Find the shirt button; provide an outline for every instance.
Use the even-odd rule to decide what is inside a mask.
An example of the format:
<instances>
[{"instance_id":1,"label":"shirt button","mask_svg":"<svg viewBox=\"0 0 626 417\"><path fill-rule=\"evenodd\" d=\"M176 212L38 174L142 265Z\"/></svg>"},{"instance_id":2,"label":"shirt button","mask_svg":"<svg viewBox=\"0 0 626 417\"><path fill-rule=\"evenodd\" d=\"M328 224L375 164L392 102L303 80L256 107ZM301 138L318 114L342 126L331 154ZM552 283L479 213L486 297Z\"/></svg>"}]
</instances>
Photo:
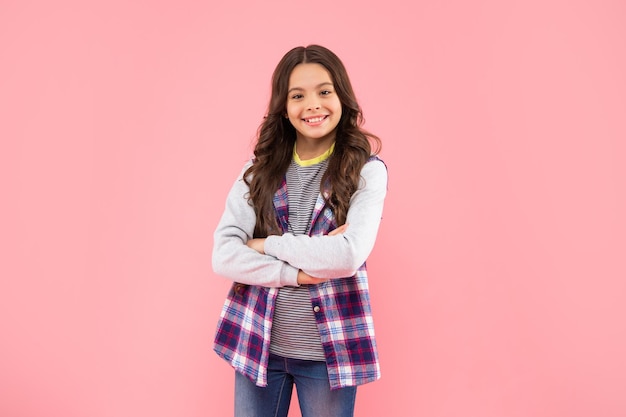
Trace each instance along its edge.
<instances>
[{"instance_id":1,"label":"shirt button","mask_svg":"<svg viewBox=\"0 0 626 417\"><path fill-rule=\"evenodd\" d=\"M317 313L320 311L320 307L318 306L314 306L313 310L316 314Z\"/></svg>"}]
</instances>

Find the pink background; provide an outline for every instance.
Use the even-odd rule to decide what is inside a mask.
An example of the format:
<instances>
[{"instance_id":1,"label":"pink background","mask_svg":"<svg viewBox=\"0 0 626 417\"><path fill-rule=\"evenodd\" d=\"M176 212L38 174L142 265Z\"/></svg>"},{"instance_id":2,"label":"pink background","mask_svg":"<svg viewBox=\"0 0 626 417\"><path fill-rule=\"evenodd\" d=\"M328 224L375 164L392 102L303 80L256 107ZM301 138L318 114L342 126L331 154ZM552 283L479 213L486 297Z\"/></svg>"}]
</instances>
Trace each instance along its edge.
<instances>
[{"instance_id":1,"label":"pink background","mask_svg":"<svg viewBox=\"0 0 626 417\"><path fill-rule=\"evenodd\" d=\"M231 416L233 371L210 351L215 324L229 283L210 271L212 236L228 189L251 150L254 135L266 107L270 74L283 53L293 46L318 42L333 49L345 62L365 112L367 128L382 136L391 180L382 228L369 263L373 302L384 378L360 389L356 416L503 417L626 416L626 160L626 4L621 1L381 1L256 2L166 1L0 1L0 183L1 187L0 308L0 415L10 417Z\"/></svg>"}]
</instances>

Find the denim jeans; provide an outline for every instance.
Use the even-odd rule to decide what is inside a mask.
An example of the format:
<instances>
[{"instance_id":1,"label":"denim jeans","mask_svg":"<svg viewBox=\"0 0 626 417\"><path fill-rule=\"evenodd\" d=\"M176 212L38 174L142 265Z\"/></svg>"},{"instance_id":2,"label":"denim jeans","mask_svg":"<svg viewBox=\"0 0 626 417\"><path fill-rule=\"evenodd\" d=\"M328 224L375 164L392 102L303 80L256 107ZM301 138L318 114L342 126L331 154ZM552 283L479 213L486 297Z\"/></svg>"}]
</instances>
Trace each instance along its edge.
<instances>
[{"instance_id":1,"label":"denim jeans","mask_svg":"<svg viewBox=\"0 0 626 417\"><path fill-rule=\"evenodd\" d=\"M290 359L271 354L269 359L268 370L268 387L258 387L251 380L239 373L235 374L235 417L286 417L289 409L293 386L295 385L302 417L353 417L356 394L356 387L347 387L335 390L330 389L327 371L325 362Z\"/></svg>"}]
</instances>

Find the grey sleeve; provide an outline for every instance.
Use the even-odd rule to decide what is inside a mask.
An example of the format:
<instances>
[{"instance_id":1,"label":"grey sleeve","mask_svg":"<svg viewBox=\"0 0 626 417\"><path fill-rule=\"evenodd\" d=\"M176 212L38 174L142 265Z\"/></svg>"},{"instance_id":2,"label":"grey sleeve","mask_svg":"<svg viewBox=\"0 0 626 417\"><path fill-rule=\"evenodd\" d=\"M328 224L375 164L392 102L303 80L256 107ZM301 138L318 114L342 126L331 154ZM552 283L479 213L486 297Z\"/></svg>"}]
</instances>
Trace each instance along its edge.
<instances>
[{"instance_id":1,"label":"grey sleeve","mask_svg":"<svg viewBox=\"0 0 626 417\"><path fill-rule=\"evenodd\" d=\"M360 187L352 197L347 217L347 229L343 234L332 236L313 236L286 234L279 236L269 236L266 240L264 246L265 253L273 256L314 277L323 278L338 278L352 276L365 261L373 249L382 216L384 201L387 190L387 168L381 161L370 161L364 165L361 174L362 178Z\"/></svg>"},{"instance_id":2,"label":"grey sleeve","mask_svg":"<svg viewBox=\"0 0 626 417\"><path fill-rule=\"evenodd\" d=\"M251 163L247 163L232 187L227 197L224 211L214 233L214 243L212 255L212 267L215 273L231 280L244 284L270 287L297 286L297 279L298 269L272 256L261 254L246 246L246 242L252 238L256 219L253 207L248 203L247 196L249 189L242 178L244 172Z\"/></svg>"}]
</instances>

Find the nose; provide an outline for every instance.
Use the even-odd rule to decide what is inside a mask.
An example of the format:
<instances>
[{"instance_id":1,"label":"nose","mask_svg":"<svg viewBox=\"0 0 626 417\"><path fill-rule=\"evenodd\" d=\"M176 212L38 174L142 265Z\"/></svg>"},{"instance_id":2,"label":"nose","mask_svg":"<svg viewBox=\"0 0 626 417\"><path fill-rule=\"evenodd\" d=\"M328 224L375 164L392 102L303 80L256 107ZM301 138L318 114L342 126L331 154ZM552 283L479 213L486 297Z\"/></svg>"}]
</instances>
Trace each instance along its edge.
<instances>
[{"instance_id":1,"label":"nose","mask_svg":"<svg viewBox=\"0 0 626 417\"><path fill-rule=\"evenodd\" d=\"M316 110L321 108L320 101L319 103L319 99L317 96L313 96L307 101L306 106L307 110Z\"/></svg>"}]
</instances>

